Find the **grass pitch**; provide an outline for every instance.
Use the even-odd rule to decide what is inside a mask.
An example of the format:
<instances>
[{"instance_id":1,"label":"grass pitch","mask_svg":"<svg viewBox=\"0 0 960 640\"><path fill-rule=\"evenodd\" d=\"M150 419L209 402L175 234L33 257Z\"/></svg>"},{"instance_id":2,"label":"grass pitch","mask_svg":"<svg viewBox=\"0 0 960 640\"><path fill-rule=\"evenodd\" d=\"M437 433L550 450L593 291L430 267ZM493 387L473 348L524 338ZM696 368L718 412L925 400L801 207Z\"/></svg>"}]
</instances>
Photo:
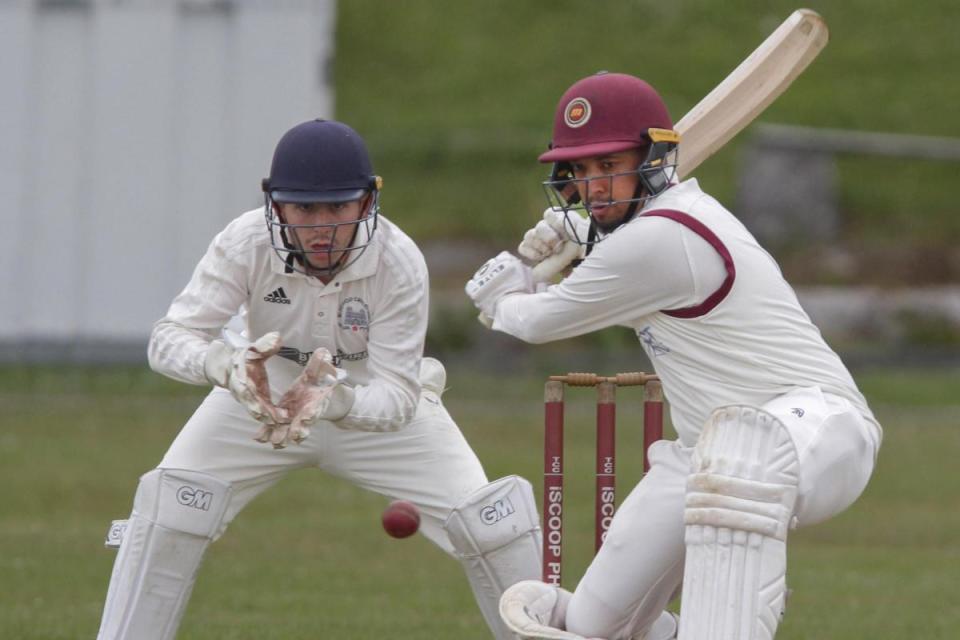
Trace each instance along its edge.
<instances>
[{"instance_id":1,"label":"grass pitch","mask_svg":"<svg viewBox=\"0 0 960 640\"><path fill-rule=\"evenodd\" d=\"M0 637L9 640L56 640L94 637L114 555L101 545L109 521L127 514L139 474L153 467L205 391L174 383L142 369L9 369L0 371L0 467L5 491L0 507ZM379 514L386 501L310 470L292 474L248 508L209 552L181 629L180 639L311 640L318 637L415 639L430 638L488 638L460 567L420 537L392 540L379 528ZM787 580L794 591L778 639L849 639L952 638L960 624L960 611L950 605L960 571L960 477L952 469L960 451L960 398L956 393L957 371L871 372L857 376L886 430L876 477L856 506L833 521L792 534ZM533 374L498 380L452 365L446 403L493 477L520 472L541 487L542 377ZM567 409L568 507L566 584L573 586L589 560L592 532L593 396L576 392ZM618 466L620 499L639 478L639 394L624 390L619 397Z\"/></svg>"}]
</instances>

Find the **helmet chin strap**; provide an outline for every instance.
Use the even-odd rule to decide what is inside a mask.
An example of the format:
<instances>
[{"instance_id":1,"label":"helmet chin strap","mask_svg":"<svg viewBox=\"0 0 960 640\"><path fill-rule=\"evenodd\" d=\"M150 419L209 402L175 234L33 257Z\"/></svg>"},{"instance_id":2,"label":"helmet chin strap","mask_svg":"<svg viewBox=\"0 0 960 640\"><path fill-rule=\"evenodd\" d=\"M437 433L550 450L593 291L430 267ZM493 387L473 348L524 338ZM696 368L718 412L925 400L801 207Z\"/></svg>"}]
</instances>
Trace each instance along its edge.
<instances>
[{"instance_id":1,"label":"helmet chin strap","mask_svg":"<svg viewBox=\"0 0 960 640\"><path fill-rule=\"evenodd\" d=\"M639 181L634 192L633 199L628 208L626 213L621 221L615 226L619 227L632 219L637 212L642 202L644 202L644 194L646 190L642 181Z\"/></svg>"},{"instance_id":2,"label":"helmet chin strap","mask_svg":"<svg viewBox=\"0 0 960 640\"><path fill-rule=\"evenodd\" d=\"M608 229L601 229L591 213L590 218L590 225L588 233L587 243L584 256L589 255L596 241L598 233L602 230L605 233L610 233L624 224L629 222L636 214L642 201L645 188L642 182L639 182L636 187L631 201L626 212L621 220Z\"/></svg>"},{"instance_id":3,"label":"helmet chin strap","mask_svg":"<svg viewBox=\"0 0 960 640\"><path fill-rule=\"evenodd\" d=\"M597 239L598 231L598 227L596 221L591 214L587 238L587 242L584 253L584 257L588 256L592 251L594 245ZM577 260L575 266L577 266L583 260Z\"/></svg>"}]
</instances>

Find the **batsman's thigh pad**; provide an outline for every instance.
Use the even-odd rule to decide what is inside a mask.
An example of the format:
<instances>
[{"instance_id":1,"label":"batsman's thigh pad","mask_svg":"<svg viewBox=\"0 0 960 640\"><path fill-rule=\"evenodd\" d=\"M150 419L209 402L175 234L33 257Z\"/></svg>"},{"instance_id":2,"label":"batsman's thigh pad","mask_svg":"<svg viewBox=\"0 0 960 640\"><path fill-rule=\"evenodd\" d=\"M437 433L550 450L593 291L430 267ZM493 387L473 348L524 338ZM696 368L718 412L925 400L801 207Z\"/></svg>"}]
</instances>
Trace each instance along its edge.
<instances>
[{"instance_id":1,"label":"batsman's thigh pad","mask_svg":"<svg viewBox=\"0 0 960 640\"><path fill-rule=\"evenodd\" d=\"M512 638L498 613L500 597L508 587L522 580L534 580L540 578L542 541L535 500L530 482L518 476L507 476L482 487L468 496L452 510L444 525L451 543L466 572L475 596L486 621L498 638Z\"/></svg>"},{"instance_id":2,"label":"batsman's thigh pad","mask_svg":"<svg viewBox=\"0 0 960 640\"><path fill-rule=\"evenodd\" d=\"M847 399L823 391L816 387L794 389L763 405L763 409L778 417L790 433L798 451L801 469L796 511L799 527L807 526L829 519L849 507L864 490L872 473L879 443L879 433Z\"/></svg>"},{"instance_id":3,"label":"batsman's thigh pad","mask_svg":"<svg viewBox=\"0 0 960 640\"><path fill-rule=\"evenodd\" d=\"M799 480L799 463L796 448L784 425L773 415L749 406L729 406L716 410L705 426L693 454L692 473L688 479L684 517L686 553L681 603L680 640L772 640L782 613L785 595L786 539L793 517Z\"/></svg>"},{"instance_id":4,"label":"batsman's thigh pad","mask_svg":"<svg viewBox=\"0 0 960 640\"><path fill-rule=\"evenodd\" d=\"M169 640L175 636L205 551L210 542L219 532L231 494L231 485L207 474L173 469L155 469L141 477L130 518L115 562L107 595L98 639Z\"/></svg>"},{"instance_id":5,"label":"batsman's thigh pad","mask_svg":"<svg viewBox=\"0 0 960 640\"><path fill-rule=\"evenodd\" d=\"M419 375L419 380L424 390L434 393L439 398L443 394L446 384L446 372L442 363L437 359L430 357L423 357L421 361Z\"/></svg>"}]
</instances>

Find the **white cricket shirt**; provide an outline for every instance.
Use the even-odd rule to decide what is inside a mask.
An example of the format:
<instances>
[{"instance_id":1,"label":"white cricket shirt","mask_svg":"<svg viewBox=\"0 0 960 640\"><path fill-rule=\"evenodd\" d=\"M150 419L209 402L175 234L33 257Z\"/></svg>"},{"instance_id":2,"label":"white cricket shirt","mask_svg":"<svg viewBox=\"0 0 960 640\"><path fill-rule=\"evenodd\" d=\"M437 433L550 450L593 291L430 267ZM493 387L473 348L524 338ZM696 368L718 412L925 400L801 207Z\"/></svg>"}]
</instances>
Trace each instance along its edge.
<instances>
[{"instance_id":1,"label":"white cricket shirt","mask_svg":"<svg viewBox=\"0 0 960 640\"><path fill-rule=\"evenodd\" d=\"M287 268L272 247L262 207L239 216L214 238L185 289L174 299L165 317L154 325L148 351L151 367L172 378L194 384L208 384L202 368L207 349L231 318L244 307L248 334L252 340L273 330L281 334L284 350L266 362L272 388L279 394L288 389L315 348L326 347L335 357L335 364L349 373L347 382L356 388L353 409L338 423L345 427L369 430L395 429L412 420L420 395L418 376L428 319L428 275L424 258L412 239L381 215L369 246L361 256L328 283Z\"/></svg>"},{"instance_id":2,"label":"white cricket shirt","mask_svg":"<svg viewBox=\"0 0 960 640\"><path fill-rule=\"evenodd\" d=\"M880 443L880 427L844 365L805 313L775 261L732 214L698 187L696 180L687 180L648 201L638 215L606 237L566 279L540 293L506 295L498 305L493 327L534 344L562 339L617 325L633 328L660 378L670 406L672 421L682 443L693 447L707 418L716 407L731 404L763 405L774 398L797 388L814 386L849 400L876 431L876 445Z\"/></svg>"}]
</instances>

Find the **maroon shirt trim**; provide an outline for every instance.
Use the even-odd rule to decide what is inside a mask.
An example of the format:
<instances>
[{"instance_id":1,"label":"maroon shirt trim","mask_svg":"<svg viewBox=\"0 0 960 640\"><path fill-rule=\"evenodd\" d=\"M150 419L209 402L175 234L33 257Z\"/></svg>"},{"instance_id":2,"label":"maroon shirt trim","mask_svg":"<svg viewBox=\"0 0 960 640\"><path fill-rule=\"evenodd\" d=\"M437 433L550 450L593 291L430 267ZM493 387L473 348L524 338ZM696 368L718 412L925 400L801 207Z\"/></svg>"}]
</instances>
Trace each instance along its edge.
<instances>
[{"instance_id":1,"label":"maroon shirt trim","mask_svg":"<svg viewBox=\"0 0 960 640\"><path fill-rule=\"evenodd\" d=\"M708 313L724 299L732 288L736 275L736 270L731 254L721 240L705 225L695 218L681 211L663 209L661 210L654 210L641 214L641 218L646 216L668 218L685 226L699 235L711 245L720 255L723 261L727 276L721 286L709 296L700 304L685 308L669 310L662 310L661 312L672 317L688 319L704 315Z\"/></svg>"}]
</instances>

